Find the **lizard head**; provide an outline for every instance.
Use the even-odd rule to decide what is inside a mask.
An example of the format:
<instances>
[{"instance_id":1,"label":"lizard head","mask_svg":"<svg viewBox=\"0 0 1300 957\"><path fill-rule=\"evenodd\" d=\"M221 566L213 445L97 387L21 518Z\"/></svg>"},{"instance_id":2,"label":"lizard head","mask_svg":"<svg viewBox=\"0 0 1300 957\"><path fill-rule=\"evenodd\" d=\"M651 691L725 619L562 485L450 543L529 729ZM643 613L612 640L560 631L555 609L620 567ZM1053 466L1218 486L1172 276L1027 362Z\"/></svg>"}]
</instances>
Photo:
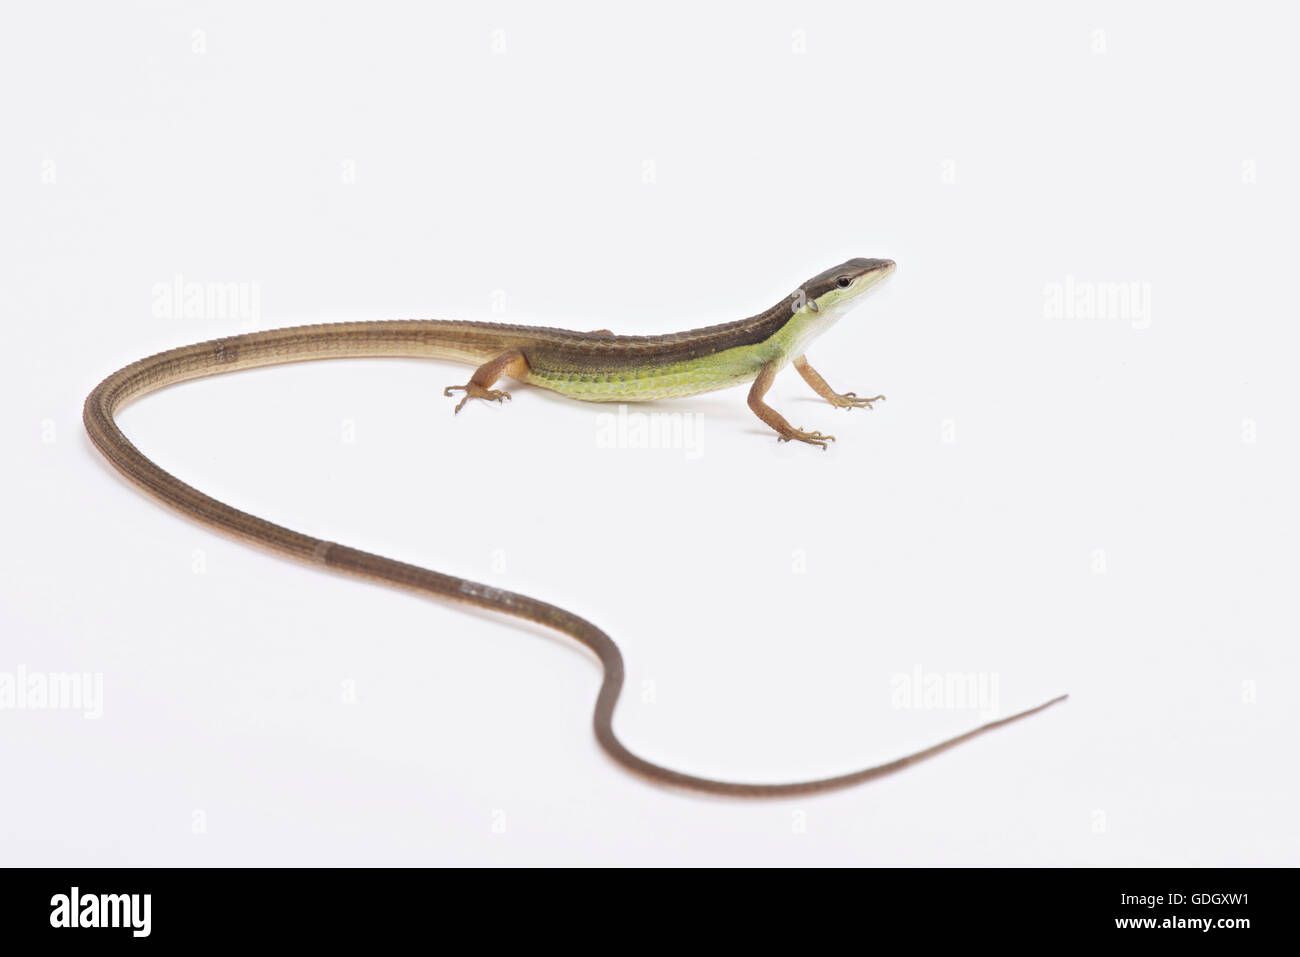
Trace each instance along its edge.
<instances>
[{"instance_id":1,"label":"lizard head","mask_svg":"<svg viewBox=\"0 0 1300 957\"><path fill-rule=\"evenodd\" d=\"M893 260L856 258L827 270L805 283L795 295L795 306L805 305L808 310L815 313L825 311L836 313L844 311L850 302L891 274L896 265Z\"/></svg>"},{"instance_id":2,"label":"lizard head","mask_svg":"<svg viewBox=\"0 0 1300 957\"><path fill-rule=\"evenodd\" d=\"M855 300L890 274L896 268L893 260L854 258L825 271L805 283L786 300L774 307L775 315L783 324L771 338L777 350L787 358L798 356L810 341L833 326L839 318L856 304Z\"/></svg>"}]
</instances>

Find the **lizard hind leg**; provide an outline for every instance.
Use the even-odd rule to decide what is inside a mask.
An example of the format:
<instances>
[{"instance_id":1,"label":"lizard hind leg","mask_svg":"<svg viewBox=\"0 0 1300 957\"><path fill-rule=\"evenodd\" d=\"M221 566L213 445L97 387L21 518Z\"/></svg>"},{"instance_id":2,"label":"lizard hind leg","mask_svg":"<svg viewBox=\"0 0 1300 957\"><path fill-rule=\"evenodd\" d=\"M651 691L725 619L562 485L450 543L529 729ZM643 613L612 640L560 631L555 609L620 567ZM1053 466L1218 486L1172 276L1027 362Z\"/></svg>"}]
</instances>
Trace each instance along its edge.
<instances>
[{"instance_id":1,"label":"lizard hind leg","mask_svg":"<svg viewBox=\"0 0 1300 957\"><path fill-rule=\"evenodd\" d=\"M470 399L480 399L501 402L511 397L508 391L491 388L503 375L522 381L530 371L527 361L523 354L517 350L511 350L501 354L478 367L466 385L448 386L444 391L445 396L452 397L454 393L463 391L465 395L456 406L454 412L458 413Z\"/></svg>"}]
</instances>

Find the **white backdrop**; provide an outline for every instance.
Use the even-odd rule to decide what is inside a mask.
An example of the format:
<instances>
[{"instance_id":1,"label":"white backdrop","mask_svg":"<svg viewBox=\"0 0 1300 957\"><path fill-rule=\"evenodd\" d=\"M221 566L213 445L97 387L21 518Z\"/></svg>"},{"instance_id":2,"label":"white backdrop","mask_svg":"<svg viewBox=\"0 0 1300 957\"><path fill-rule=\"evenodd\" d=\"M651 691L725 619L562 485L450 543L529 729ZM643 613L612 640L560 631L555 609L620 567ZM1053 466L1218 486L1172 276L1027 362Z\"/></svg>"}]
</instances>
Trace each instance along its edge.
<instances>
[{"instance_id":1,"label":"white backdrop","mask_svg":"<svg viewBox=\"0 0 1300 957\"><path fill-rule=\"evenodd\" d=\"M1296 377L1297 139L1293 31L1261 5L1106 4L1068 11L1031 3L642 5L622 17L594 3L552 12L502 2L483 9L216 3L6 6L0 44L5 136L0 154L4 548L0 548L0 686L77 672L102 683L99 718L13 699L0 710L0 856L8 864L814 864L1199 865L1297 864ZM899 694L953 674L984 682L989 709L1004 714L1069 691L1070 702L881 782L809 799L743 803L658 789L606 759L589 731L599 667L564 638L293 564L221 537L155 504L104 465L80 429L81 401L101 377L141 355L200 339L302 322L425 317L492 320L638 333L675 331L757 313L824 268L855 255L897 259L899 271L809 352L836 388L890 397L872 412L831 410L787 369L769 398L795 424L837 433L830 452L779 444L745 407L743 389L646 408L699 427L686 448L608 448L597 407L521 387L506 407L476 404L455 418L440 391L469 370L436 361L343 361L235 374L166 390L123 412L124 431L168 470L222 500L307 533L544 598L592 619L621 643L630 681L615 726L632 749L673 769L769 782L838 773L899 756L985 720L951 693L907 708Z\"/></svg>"}]
</instances>

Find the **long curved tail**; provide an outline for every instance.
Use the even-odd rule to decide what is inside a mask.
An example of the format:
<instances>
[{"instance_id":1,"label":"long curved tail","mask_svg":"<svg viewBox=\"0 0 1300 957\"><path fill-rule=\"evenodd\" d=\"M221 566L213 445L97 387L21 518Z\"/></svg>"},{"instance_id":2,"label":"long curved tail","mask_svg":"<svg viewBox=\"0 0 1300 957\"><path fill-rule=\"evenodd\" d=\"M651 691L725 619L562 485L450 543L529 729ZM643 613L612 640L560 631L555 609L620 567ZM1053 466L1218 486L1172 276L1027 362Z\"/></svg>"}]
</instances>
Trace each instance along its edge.
<instances>
[{"instance_id":1,"label":"long curved tail","mask_svg":"<svg viewBox=\"0 0 1300 957\"><path fill-rule=\"evenodd\" d=\"M178 382L238 369L317 359L374 356L412 356L445 358L476 364L502 351L511 340L510 327L478 323L407 321L345 323L295 327L228 337L166 351L138 361L108 376L87 397L82 414L85 428L99 451L127 478L183 514L246 541L313 564L532 621L568 635L590 648L598 657L605 673L592 716L595 734L602 748L617 762L657 782L725 795L764 797L806 794L855 784L895 772L984 733L1043 710L1067 698L1063 695L1030 709L989 723L897 760L834 777L784 784L752 784L721 781L685 774L648 762L628 750L615 735L611 721L625 678L620 649L608 635L585 619L549 603L305 535L233 508L189 486L155 464L128 440L115 421L117 411L131 400Z\"/></svg>"}]
</instances>

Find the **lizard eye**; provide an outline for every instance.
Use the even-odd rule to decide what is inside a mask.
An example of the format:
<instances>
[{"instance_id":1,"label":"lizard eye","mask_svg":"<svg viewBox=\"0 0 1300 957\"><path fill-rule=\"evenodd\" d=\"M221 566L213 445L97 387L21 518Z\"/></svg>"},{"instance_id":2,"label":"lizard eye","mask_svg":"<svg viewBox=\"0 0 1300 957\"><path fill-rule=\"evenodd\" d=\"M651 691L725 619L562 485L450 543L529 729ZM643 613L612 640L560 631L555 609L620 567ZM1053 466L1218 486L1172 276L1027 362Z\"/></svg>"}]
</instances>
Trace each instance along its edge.
<instances>
[{"instance_id":1,"label":"lizard eye","mask_svg":"<svg viewBox=\"0 0 1300 957\"><path fill-rule=\"evenodd\" d=\"M847 277L841 277L837 279L836 284L839 288L847 288L851 284L852 280Z\"/></svg>"}]
</instances>

